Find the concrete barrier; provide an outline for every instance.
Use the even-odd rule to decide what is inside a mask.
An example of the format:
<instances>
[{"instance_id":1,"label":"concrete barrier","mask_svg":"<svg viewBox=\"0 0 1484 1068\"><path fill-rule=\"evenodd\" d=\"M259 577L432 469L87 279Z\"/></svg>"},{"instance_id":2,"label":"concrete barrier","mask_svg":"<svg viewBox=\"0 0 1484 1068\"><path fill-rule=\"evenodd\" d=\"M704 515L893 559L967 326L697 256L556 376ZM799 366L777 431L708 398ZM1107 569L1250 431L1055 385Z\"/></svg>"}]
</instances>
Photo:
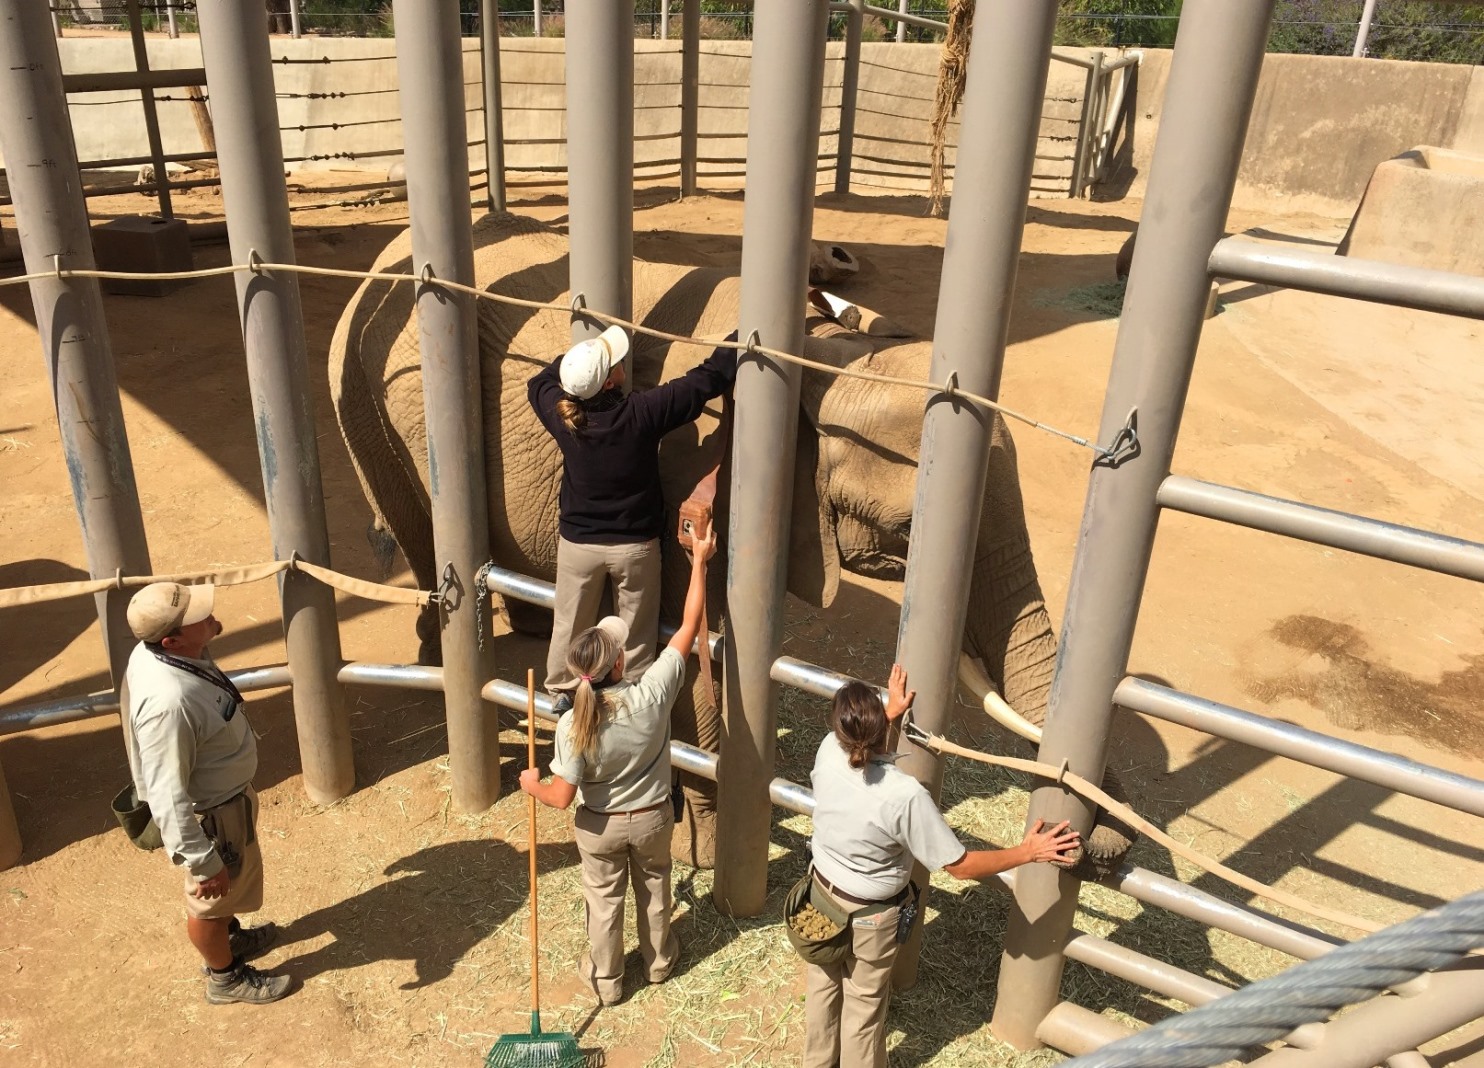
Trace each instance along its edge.
<instances>
[{"instance_id":1,"label":"concrete barrier","mask_svg":"<svg viewBox=\"0 0 1484 1068\"><path fill-rule=\"evenodd\" d=\"M1421 146L1377 165L1339 249L1339 254L1407 265L1484 276L1484 244L1478 237L1484 230L1484 156Z\"/></svg>"}]
</instances>

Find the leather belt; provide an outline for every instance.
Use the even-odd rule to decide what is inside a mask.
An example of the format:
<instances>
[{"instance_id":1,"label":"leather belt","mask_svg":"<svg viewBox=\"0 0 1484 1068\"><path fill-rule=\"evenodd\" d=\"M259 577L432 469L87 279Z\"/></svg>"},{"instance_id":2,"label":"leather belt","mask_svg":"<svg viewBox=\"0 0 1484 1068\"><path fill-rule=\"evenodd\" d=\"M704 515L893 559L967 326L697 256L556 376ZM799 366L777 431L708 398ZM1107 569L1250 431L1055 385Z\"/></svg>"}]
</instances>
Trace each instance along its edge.
<instances>
[{"instance_id":1,"label":"leather belt","mask_svg":"<svg viewBox=\"0 0 1484 1068\"><path fill-rule=\"evenodd\" d=\"M837 888L814 868L813 877L823 888L836 897L864 906L879 905L886 905L899 903L907 889L907 887L886 899L865 899L843 891Z\"/></svg>"},{"instance_id":2,"label":"leather belt","mask_svg":"<svg viewBox=\"0 0 1484 1068\"><path fill-rule=\"evenodd\" d=\"M630 815L637 815L659 810L672 804L671 800L667 799L639 809L616 811L604 811L593 809L589 810L597 814L607 816Z\"/></svg>"}]
</instances>

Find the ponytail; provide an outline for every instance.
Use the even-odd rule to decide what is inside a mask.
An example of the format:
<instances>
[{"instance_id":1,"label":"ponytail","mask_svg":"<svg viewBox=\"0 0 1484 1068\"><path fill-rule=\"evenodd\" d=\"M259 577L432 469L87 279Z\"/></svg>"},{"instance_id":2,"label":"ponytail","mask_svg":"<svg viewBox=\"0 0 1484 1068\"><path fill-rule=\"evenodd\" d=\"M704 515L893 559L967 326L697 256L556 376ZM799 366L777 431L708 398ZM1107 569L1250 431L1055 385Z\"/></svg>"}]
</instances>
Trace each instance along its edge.
<instances>
[{"instance_id":1,"label":"ponytail","mask_svg":"<svg viewBox=\"0 0 1484 1068\"><path fill-rule=\"evenodd\" d=\"M615 700L595 687L603 684L622 650L608 633L597 627L592 627L582 633L573 642L568 652L567 667L579 680L573 695L571 738L574 749L589 762L596 756L598 739L602 725L615 709Z\"/></svg>"},{"instance_id":2,"label":"ponytail","mask_svg":"<svg viewBox=\"0 0 1484 1068\"><path fill-rule=\"evenodd\" d=\"M565 394L556 404L556 413L569 431L574 434L586 428L587 420L585 407L580 401Z\"/></svg>"},{"instance_id":3,"label":"ponytail","mask_svg":"<svg viewBox=\"0 0 1484 1068\"><path fill-rule=\"evenodd\" d=\"M831 725L837 739L847 753L850 766L855 769L862 769L870 759L885 749L889 724L879 697L873 688L859 681L853 681L841 688L834 697L831 713Z\"/></svg>"}]
</instances>

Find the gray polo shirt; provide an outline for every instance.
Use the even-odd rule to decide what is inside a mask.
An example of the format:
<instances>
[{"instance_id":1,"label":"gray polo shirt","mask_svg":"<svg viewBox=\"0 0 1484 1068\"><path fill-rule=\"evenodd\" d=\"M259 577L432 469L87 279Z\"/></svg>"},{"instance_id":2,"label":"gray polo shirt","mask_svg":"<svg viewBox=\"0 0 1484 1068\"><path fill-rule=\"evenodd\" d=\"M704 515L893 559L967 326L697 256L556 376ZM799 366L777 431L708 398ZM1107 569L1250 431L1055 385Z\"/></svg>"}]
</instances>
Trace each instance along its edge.
<instances>
[{"instance_id":1,"label":"gray polo shirt","mask_svg":"<svg viewBox=\"0 0 1484 1068\"><path fill-rule=\"evenodd\" d=\"M670 735L670 712L685 678L685 658L668 646L636 683L619 682L600 691L611 698L617 710L600 728L594 756L591 761L575 750L572 740L572 711L563 712L557 724L551 773L576 786L578 804L602 813L626 812L646 808L666 800L671 792Z\"/></svg>"},{"instance_id":2,"label":"gray polo shirt","mask_svg":"<svg viewBox=\"0 0 1484 1068\"><path fill-rule=\"evenodd\" d=\"M845 893L867 900L886 900L898 894L909 882L914 857L932 871L958 862L967 852L943 817L928 791L885 756L871 760L863 769L852 769L846 752L832 731L821 741L811 776L815 803L812 844L814 867L829 883Z\"/></svg>"},{"instance_id":3,"label":"gray polo shirt","mask_svg":"<svg viewBox=\"0 0 1484 1068\"><path fill-rule=\"evenodd\" d=\"M135 742L131 769L139 796L149 804L166 850L175 864L182 864L199 880L209 879L224 867L195 816L240 794L250 784L257 767L256 739L244 711L222 686L159 660L142 642L134 648L125 673L129 694L129 726ZM186 661L211 674L220 670L210 657Z\"/></svg>"}]
</instances>

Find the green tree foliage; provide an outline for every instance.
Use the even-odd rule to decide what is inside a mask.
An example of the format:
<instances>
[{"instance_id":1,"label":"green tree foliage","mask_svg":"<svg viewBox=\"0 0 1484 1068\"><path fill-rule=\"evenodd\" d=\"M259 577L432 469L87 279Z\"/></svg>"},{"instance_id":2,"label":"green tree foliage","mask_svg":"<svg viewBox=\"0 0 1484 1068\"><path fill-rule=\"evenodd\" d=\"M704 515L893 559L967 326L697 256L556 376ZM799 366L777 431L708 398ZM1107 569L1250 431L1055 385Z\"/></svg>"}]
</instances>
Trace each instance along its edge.
<instances>
[{"instance_id":1,"label":"green tree foliage","mask_svg":"<svg viewBox=\"0 0 1484 1068\"><path fill-rule=\"evenodd\" d=\"M1484 64L1484 4L1431 3L1420 0L1377 0L1367 44L1367 54L1374 57L1407 60ZM1364 0L1278 0L1269 42L1269 51L1325 55L1352 55Z\"/></svg>"},{"instance_id":2,"label":"green tree foliage","mask_svg":"<svg viewBox=\"0 0 1484 1068\"><path fill-rule=\"evenodd\" d=\"M1064 0L1059 6L1055 42L1061 45L1088 47L1170 47L1174 41L1182 0Z\"/></svg>"}]
</instances>

